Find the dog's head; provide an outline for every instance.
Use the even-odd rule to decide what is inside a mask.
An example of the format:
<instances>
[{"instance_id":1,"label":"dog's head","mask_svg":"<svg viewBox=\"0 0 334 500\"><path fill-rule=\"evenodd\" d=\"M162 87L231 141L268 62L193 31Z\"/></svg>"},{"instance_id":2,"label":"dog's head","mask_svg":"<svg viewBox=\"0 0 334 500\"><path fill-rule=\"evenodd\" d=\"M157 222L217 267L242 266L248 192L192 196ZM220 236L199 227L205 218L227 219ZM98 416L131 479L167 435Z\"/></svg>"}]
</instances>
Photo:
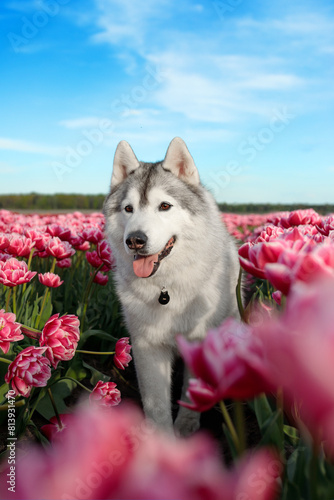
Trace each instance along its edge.
<instances>
[{"instance_id":1,"label":"dog's head","mask_svg":"<svg viewBox=\"0 0 334 500\"><path fill-rule=\"evenodd\" d=\"M105 202L104 211L106 216L107 232L112 243L123 255L133 259L133 271L139 277L150 277L157 271L162 260L173 253L174 246L179 245L180 240L190 238L189 231L189 222L192 214L196 215L202 194L198 172L193 160L183 140L179 138L174 138L169 145L166 155L163 161L155 163L145 163L138 160L129 144L125 141L121 141L118 145L115 153L111 183L111 191Z\"/></svg>"}]
</instances>

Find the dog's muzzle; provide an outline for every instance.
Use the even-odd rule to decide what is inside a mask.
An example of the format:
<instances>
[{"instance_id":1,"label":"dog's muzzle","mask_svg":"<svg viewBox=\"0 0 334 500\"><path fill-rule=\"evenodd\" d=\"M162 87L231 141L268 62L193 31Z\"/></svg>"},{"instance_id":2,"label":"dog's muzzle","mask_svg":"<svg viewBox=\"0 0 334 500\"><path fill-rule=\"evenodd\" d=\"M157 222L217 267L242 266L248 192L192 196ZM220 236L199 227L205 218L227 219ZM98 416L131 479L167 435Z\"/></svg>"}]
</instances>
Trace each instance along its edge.
<instances>
[{"instance_id":1,"label":"dog's muzzle","mask_svg":"<svg viewBox=\"0 0 334 500\"><path fill-rule=\"evenodd\" d=\"M168 241L163 249L158 253L150 255L143 255L138 253L134 256L133 267L134 273L139 277L143 278L147 278L153 276L159 267L162 260L169 255L173 248L176 239L175 235L168 240ZM147 238L145 234L137 231L136 236L131 235L127 238L126 243L129 248L137 250L143 250L147 242ZM128 243L128 239L131 245L131 247ZM137 236L139 232L141 235ZM144 236L145 238L141 237Z\"/></svg>"}]
</instances>

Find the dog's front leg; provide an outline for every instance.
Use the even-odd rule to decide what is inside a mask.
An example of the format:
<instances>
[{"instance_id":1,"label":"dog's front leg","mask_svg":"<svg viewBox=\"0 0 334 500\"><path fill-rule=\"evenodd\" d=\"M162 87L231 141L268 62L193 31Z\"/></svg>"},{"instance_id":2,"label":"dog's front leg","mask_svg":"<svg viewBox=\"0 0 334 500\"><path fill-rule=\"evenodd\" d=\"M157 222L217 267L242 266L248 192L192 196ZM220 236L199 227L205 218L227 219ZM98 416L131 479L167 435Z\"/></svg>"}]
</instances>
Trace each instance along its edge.
<instances>
[{"instance_id":1,"label":"dog's front leg","mask_svg":"<svg viewBox=\"0 0 334 500\"><path fill-rule=\"evenodd\" d=\"M132 346L137 377L143 405L146 417L150 419L160 427L172 433L173 427L171 409L171 369L173 353L172 348L165 345L151 345L145 341L136 339L132 342Z\"/></svg>"},{"instance_id":2,"label":"dog's front leg","mask_svg":"<svg viewBox=\"0 0 334 500\"><path fill-rule=\"evenodd\" d=\"M191 435L199 429L200 425L200 419L201 413L194 411L180 405L176 420L174 426L175 430L175 434L182 437L186 437ZM182 390L181 401L189 402L189 398L187 396L187 392L189 384L189 381L192 376L187 366L185 364L184 369L183 385Z\"/></svg>"}]
</instances>

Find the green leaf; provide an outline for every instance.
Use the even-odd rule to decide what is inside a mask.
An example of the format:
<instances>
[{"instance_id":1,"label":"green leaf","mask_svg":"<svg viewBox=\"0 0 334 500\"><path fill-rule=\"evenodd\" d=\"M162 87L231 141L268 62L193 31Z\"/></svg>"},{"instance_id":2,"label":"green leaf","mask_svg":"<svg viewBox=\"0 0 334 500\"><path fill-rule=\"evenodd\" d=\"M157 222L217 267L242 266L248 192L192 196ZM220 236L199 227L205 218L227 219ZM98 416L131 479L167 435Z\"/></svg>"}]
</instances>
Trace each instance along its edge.
<instances>
[{"instance_id":1,"label":"green leaf","mask_svg":"<svg viewBox=\"0 0 334 500\"><path fill-rule=\"evenodd\" d=\"M91 373L90 383L94 386L95 386L98 381L101 380L104 382L109 382L111 377L110 377L104 374L98 370L88 364L84 362L83 361L83 366L88 369Z\"/></svg>"},{"instance_id":2,"label":"green leaf","mask_svg":"<svg viewBox=\"0 0 334 500\"><path fill-rule=\"evenodd\" d=\"M279 449L283 449L284 445L278 423L278 420L281 415L280 411L276 411L262 424L261 428L262 438L258 446L260 447L264 445L268 445L273 444Z\"/></svg>"},{"instance_id":3,"label":"green leaf","mask_svg":"<svg viewBox=\"0 0 334 500\"><path fill-rule=\"evenodd\" d=\"M289 437L294 445L297 445L299 440L299 431L294 427L288 425L284 425L283 428L284 433Z\"/></svg>"},{"instance_id":4,"label":"green leaf","mask_svg":"<svg viewBox=\"0 0 334 500\"><path fill-rule=\"evenodd\" d=\"M223 427L223 431L228 443L229 447L233 460L236 460L238 457L238 452L235 446L233 439L229 430L226 424L224 422L222 426Z\"/></svg>"},{"instance_id":5,"label":"green leaf","mask_svg":"<svg viewBox=\"0 0 334 500\"><path fill-rule=\"evenodd\" d=\"M53 306L52 303L52 298L50 293L48 296L48 297L47 301L44 306L40 322L39 325L41 329L52 315Z\"/></svg>"},{"instance_id":6,"label":"green leaf","mask_svg":"<svg viewBox=\"0 0 334 500\"><path fill-rule=\"evenodd\" d=\"M289 481L285 481L283 485L282 500L300 500L304 497L301 496L299 487L294 483Z\"/></svg>"},{"instance_id":7,"label":"green leaf","mask_svg":"<svg viewBox=\"0 0 334 500\"><path fill-rule=\"evenodd\" d=\"M88 339L89 338L93 336L102 339L109 340L107 341L116 343L118 339L114 337L110 334L102 330L95 329L97 330L87 330L81 334L80 340L79 342L78 349L82 349L81 348Z\"/></svg>"},{"instance_id":8,"label":"green leaf","mask_svg":"<svg viewBox=\"0 0 334 500\"><path fill-rule=\"evenodd\" d=\"M1 385L0 390L0 400L1 404L5 404L7 403L7 399L5 397L5 393L6 395L9 389L9 385L6 383L5 383Z\"/></svg>"},{"instance_id":9,"label":"green leaf","mask_svg":"<svg viewBox=\"0 0 334 500\"><path fill-rule=\"evenodd\" d=\"M64 399L70 395L73 389L77 385L73 382L65 379L66 380L61 380L51 387L52 392L56 405L59 414L69 413L70 410L65 403ZM50 399L47 393L39 402L36 409L42 416L48 420L54 416L56 416L50 400Z\"/></svg>"},{"instance_id":10,"label":"green leaf","mask_svg":"<svg viewBox=\"0 0 334 500\"><path fill-rule=\"evenodd\" d=\"M263 394L253 400L253 408L255 412L258 424L261 431L266 421L267 422L274 412L269 403L267 397Z\"/></svg>"},{"instance_id":11,"label":"green leaf","mask_svg":"<svg viewBox=\"0 0 334 500\"><path fill-rule=\"evenodd\" d=\"M83 380L87 376L87 372L83 366L83 362L81 358L77 356L73 359L73 360L70 366L66 372L66 376L73 378L79 381Z\"/></svg>"}]
</instances>

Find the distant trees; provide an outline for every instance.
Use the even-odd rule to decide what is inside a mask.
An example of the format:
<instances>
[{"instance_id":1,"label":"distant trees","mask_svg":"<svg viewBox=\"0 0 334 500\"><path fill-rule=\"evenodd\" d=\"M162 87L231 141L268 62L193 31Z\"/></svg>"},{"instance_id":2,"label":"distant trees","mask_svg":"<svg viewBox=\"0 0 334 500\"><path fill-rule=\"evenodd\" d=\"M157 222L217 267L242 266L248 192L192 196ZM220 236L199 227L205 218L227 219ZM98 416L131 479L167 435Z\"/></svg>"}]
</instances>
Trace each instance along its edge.
<instances>
[{"instance_id":1,"label":"distant trees","mask_svg":"<svg viewBox=\"0 0 334 500\"><path fill-rule=\"evenodd\" d=\"M66 211L81 210L88 211L101 211L106 194L88 195L90 194L66 194L58 193L53 195L34 193L16 195L14 194L0 195L0 209L34 211L41 211L45 212L49 210L55 211L59 210ZM222 212L238 213L242 214L253 213L266 213L278 211L290 211L305 208L312 208L320 214L325 215L329 213L334 213L334 205L330 204L317 205L297 204L245 203L237 204L220 203L219 207Z\"/></svg>"},{"instance_id":2,"label":"distant trees","mask_svg":"<svg viewBox=\"0 0 334 500\"><path fill-rule=\"evenodd\" d=\"M0 209L15 210L36 210L40 211L55 210L86 210L101 211L105 197L104 194L93 195L73 194L60 194L60 193L52 195L33 193L28 194L14 195L15 194L0 195Z\"/></svg>"},{"instance_id":3,"label":"distant trees","mask_svg":"<svg viewBox=\"0 0 334 500\"><path fill-rule=\"evenodd\" d=\"M299 209L307 209L312 208L321 215L325 215L330 213L334 213L334 205L332 204L314 205L316 204L310 205L301 203L291 204L265 203L248 203L236 204L220 203L219 207L222 212L235 213L245 214L254 213L266 213L280 211L291 211Z\"/></svg>"}]
</instances>

